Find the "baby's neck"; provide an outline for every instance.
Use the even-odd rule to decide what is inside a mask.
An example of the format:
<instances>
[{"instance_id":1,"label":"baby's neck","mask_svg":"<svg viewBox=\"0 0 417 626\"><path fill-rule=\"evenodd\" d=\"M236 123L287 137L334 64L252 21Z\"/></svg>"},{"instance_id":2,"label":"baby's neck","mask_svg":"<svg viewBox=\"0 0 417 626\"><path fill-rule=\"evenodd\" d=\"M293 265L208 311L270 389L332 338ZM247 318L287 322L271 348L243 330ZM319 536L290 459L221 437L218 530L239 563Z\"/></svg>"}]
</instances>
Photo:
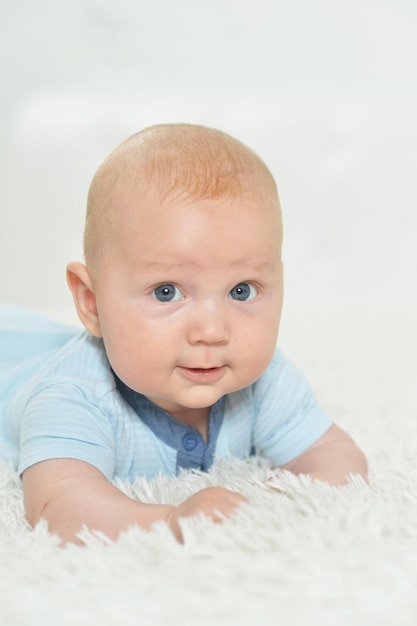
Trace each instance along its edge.
<instances>
[{"instance_id":1,"label":"baby's neck","mask_svg":"<svg viewBox=\"0 0 417 626\"><path fill-rule=\"evenodd\" d=\"M170 414L179 421L198 430L206 442L208 441L208 428L210 409L212 407L205 407L201 408L182 408L179 410Z\"/></svg>"}]
</instances>

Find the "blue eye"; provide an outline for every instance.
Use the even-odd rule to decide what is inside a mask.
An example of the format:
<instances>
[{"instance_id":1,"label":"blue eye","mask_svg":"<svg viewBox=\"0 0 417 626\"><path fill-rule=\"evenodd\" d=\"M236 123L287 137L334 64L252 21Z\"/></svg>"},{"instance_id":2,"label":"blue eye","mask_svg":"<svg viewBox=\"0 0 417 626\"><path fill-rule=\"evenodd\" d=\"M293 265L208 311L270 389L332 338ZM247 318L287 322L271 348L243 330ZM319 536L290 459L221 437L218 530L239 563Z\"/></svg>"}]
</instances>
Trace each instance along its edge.
<instances>
[{"instance_id":1,"label":"blue eye","mask_svg":"<svg viewBox=\"0 0 417 626\"><path fill-rule=\"evenodd\" d=\"M257 291L253 286L248 283L239 283L230 291L229 296L231 299L239 301L249 301L254 299L257 295Z\"/></svg>"},{"instance_id":2,"label":"blue eye","mask_svg":"<svg viewBox=\"0 0 417 626\"><path fill-rule=\"evenodd\" d=\"M179 289L175 285L171 284L162 284L155 288L152 292L152 296L161 302L172 302L181 300L183 296Z\"/></svg>"}]
</instances>

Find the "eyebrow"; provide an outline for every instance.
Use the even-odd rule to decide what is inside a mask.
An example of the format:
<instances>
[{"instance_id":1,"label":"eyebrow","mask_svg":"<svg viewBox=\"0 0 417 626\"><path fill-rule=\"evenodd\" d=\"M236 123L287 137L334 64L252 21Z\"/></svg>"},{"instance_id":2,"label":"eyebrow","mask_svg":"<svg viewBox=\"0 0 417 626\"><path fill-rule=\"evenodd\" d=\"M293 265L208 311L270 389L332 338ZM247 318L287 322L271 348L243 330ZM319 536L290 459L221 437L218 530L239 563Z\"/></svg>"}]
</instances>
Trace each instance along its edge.
<instances>
[{"instance_id":1,"label":"eyebrow","mask_svg":"<svg viewBox=\"0 0 417 626\"><path fill-rule=\"evenodd\" d=\"M237 268L241 267L243 269L247 268L248 271L263 272L261 271L275 269L276 265L282 261L280 256L272 261L258 261L250 259L246 260L238 260L222 264L232 268ZM151 270L172 271L185 268L183 266L191 266L199 269L202 265L197 261L192 261L172 262L161 260L153 260L146 263L146 267Z\"/></svg>"}]
</instances>

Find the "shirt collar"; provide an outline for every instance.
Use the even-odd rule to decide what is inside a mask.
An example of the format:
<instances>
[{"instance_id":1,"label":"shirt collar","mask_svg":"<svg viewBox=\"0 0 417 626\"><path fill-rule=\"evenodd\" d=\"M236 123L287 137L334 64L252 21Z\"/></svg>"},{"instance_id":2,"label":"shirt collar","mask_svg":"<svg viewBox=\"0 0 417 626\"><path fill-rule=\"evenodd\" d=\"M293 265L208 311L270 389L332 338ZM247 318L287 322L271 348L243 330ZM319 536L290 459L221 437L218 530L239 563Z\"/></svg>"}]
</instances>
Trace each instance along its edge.
<instances>
[{"instance_id":1,"label":"shirt collar","mask_svg":"<svg viewBox=\"0 0 417 626\"><path fill-rule=\"evenodd\" d=\"M177 469L199 469L207 472L213 462L217 440L224 414L225 397L220 398L210 409L208 431L208 441L206 442L198 430L177 420L145 396L133 390L127 386L113 373L118 391L126 402L131 406L138 416L159 439L169 446L177 451Z\"/></svg>"}]
</instances>

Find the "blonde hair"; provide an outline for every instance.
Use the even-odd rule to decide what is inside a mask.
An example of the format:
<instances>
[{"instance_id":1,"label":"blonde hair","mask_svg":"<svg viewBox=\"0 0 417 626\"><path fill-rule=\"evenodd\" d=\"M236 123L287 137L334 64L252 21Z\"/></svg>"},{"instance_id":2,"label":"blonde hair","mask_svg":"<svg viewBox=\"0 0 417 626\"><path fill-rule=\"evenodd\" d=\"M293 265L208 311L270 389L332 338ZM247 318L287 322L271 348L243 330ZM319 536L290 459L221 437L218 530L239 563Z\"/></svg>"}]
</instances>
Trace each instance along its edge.
<instances>
[{"instance_id":1,"label":"blonde hair","mask_svg":"<svg viewBox=\"0 0 417 626\"><path fill-rule=\"evenodd\" d=\"M266 198L280 209L276 184L272 174L259 156L238 140L219 130L193 124L165 124L150 127L131 136L113 151L97 170L89 189L84 237L84 254L88 264L102 239L105 226L118 209L115 205L115 195L120 186L133 182L153 186L161 198L185 196L195 200L220 198L226 196L235 197L249 193Z\"/></svg>"}]
</instances>

